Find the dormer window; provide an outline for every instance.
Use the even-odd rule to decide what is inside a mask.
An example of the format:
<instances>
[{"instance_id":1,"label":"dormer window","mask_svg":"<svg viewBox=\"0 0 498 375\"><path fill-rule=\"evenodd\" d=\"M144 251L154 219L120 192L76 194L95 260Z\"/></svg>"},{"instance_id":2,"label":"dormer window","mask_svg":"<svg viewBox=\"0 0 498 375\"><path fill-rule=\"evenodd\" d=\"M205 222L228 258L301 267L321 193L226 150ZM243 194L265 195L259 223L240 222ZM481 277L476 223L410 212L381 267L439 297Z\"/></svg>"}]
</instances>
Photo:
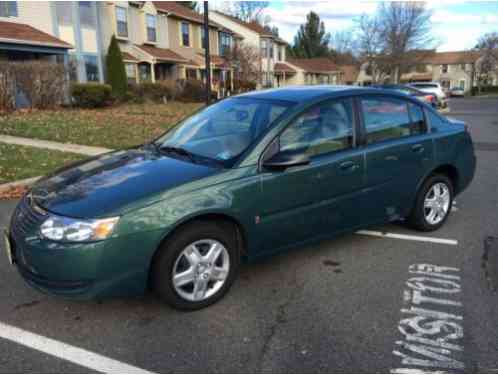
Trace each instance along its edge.
<instances>
[{"instance_id":1,"label":"dormer window","mask_svg":"<svg viewBox=\"0 0 498 375\"><path fill-rule=\"evenodd\" d=\"M181 37L182 45L185 46L190 46L190 27L189 23L183 22L181 24Z\"/></svg>"},{"instance_id":2,"label":"dormer window","mask_svg":"<svg viewBox=\"0 0 498 375\"><path fill-rule=\"evenodd\" d=\"M155 43L157 41L156 30L156 17L155 15L147 14L146 17L147 38L147 41Z\"/></svg>"},{"instance_id":3,"label":"dormer window","mask_svg":"<svg viewBox=\"0 0 498 375\"><path fill-rule=\"evenodd\" d=\"M220 46L220 50L219 52L221 56L226 56L229 52L231 48L232 42L232 36L229 34L224 32L220 32L219 37L220 41L219 46Z\"/></svg>"},{"instance_id":4,"label":"dormer window","mask_svg":"<svg viewBox=\"0 0 498 375\"><path fill-rule=\"evenodd\" d=\"M117 36L120 37L127 38L128 36L127 12L127 9L122 7L116 7L117 32Z\"/></svg>"},{"instance_id":5,"label":"dormer window","mask_svg":"<svg viewBox=\"0 0 498 375\"><path fill-rule=\"evenodd\" d=\"M266 40L262 40L261 43L261 56L264 58L268 57L267 56L267 42Z\"/></svg>"},{"instance_id":6,"label":"dormer window","mask_svg":"<svg viewBox=\"0 0 498 375\"><path fill-rule=\"evenodd\" d=\"M202 26L200 27L201 33L201 45L204 50L206 47L206 37L205 30L204 26Z\"/></svg>"},{"instance_id":7,"label":"dormer window","mask_svg":"<svg viewBox=\"0 0 498 375\"><path fill-rule=\"evenodd\" d=\"M18 13L17 2L15 1L0 1L0 17L18 17Z\"/></svg>"}]
</instances>

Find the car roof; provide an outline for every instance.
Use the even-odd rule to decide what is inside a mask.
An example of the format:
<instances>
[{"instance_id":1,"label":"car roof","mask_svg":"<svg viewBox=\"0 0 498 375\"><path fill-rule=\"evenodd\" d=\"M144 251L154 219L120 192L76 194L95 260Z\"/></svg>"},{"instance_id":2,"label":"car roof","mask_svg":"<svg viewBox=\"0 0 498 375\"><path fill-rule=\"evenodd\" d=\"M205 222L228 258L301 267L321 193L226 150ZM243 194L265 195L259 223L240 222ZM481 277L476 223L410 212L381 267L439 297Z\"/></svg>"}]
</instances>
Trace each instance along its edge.
<instances>
[{"instance_id":1,"label":"car roof","mask_svg":"<svg viewBox=\"0 0 498 375\"><path fill-rule=\"evenodd\" d=\"M270 100L278 100L299 103L315 99L328 97L332 98L336 96L341 96L349 94L379 93L381 89L377 88L368 88L357 86L325 85L307 85L303 86L290 86L282 88L254 91L235 96L241 98L252 98ZM386 93L393 93L389 90L386 90Z\"/></svg>"},{"instance_id":2,"label":"car roof","mask_svg":"<svg viewBox=\"0 0 498 375\"><path fill-rule=\"evenodd\" d=\"M437 82L411 82L410 85L439 85L439 83Z\"/></svg>"}]
</instances>

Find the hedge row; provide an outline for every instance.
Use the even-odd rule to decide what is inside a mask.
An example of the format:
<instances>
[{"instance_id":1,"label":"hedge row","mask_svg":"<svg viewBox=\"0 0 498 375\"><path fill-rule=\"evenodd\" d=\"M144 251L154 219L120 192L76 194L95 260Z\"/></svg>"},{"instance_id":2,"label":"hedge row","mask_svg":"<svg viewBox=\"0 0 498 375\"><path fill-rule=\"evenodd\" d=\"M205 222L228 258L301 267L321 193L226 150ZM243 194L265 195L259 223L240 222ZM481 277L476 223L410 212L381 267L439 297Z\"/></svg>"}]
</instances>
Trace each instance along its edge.
<instances>
[{"instance_id":1,"label":"hedge row","mask_svg":"<svg viewBox=\"0 0 498 375\"><path fill-rule=\"evenodd\" d=\"M483 94L487 94L494 93L498 94L498 86L482 86L481 89L481 93ZM472 90L472 95L474 95L478 94L479 90L478 87L473 87Z\"/></svg>"},{"instance_id":2,"label":"hedge row","mask_svg":"<svg viewBox=\"0 0 498 375\"><path fill-rule=\"evenodd\" d=\"M162 103L174 100L186 102L201 102L205 100L205 86L203 82L199 80L172 80L153 83L130 84L124 98L118 100L138 103L149 102ZM71 92L73 105L77 107L94 108L110 105L118 99L113 97L111 88L108 84L90 83L78 83L72 85ZM239 91L247 91L253 88L251 83L239 85L245 88ZM211 94L211 99L216 100L218 95L213 91Z\"/></svg>"}]
</instances>

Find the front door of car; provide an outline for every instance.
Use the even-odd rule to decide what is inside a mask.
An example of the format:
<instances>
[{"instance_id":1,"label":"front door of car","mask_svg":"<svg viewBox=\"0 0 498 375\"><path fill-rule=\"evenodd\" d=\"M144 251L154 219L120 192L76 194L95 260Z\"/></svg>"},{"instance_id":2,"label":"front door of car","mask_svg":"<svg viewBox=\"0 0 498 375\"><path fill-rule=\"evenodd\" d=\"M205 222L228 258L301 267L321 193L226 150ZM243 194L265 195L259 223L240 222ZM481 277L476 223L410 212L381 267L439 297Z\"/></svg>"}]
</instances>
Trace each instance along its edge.
<instances>
[{"instance_id":1,"label":"front door of car","mask_svg":"<svg viewBox=\"0 0 498 375\"><path fill-rule=\"evenodd\" d=\"M281 134L277 141L276 151L271 151L272 155L303 155L309 160L307 164L281 169L265 168L264 163L261 175L261 185L265 202L261 210L259 231L264 239L260 245L261 251L270 251L316 237L329 235L354 225L358 215L356 210L357 200L364 183L364 163L362 151L355 147L355 123L351 98L324 102L313 107L296 118ZM264 158L272 156L267 154Z\"/></svg>"},{"instance_id":2,"label":"front door of car","mask_svg":"<svg viewBox=\"0 0 498 375\"><path fill-rule=\"evenodd\" d=\"M385 96L362 97L359 104L364 126L364 138L366 157L366 187L369 197L366 208L371 223L397 219L405 216L409 208L418 183L432 163L433 153L432 141L426 130L426 124L423 112L420 106L408 100Z\"/></svg>"}]
</instances>

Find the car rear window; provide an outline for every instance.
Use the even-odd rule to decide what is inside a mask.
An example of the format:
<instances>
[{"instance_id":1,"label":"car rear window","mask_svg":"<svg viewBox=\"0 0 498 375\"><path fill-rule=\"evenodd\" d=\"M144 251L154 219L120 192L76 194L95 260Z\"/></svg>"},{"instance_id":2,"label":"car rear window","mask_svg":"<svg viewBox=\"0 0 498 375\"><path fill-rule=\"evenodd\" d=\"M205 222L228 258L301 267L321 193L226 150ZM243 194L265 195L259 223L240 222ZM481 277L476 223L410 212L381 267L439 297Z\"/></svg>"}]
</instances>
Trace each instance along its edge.
<instances>
[{"instance_id":1,"label":"car rear window","mask_svg":"<svg viewBox=\"0 0 498 375\"><path fill-rule=\"evenodd\" d=\"M411 84L414 86L418 88L436 88L439 86L435 84Z\"/></svg>"}]
</instances>

